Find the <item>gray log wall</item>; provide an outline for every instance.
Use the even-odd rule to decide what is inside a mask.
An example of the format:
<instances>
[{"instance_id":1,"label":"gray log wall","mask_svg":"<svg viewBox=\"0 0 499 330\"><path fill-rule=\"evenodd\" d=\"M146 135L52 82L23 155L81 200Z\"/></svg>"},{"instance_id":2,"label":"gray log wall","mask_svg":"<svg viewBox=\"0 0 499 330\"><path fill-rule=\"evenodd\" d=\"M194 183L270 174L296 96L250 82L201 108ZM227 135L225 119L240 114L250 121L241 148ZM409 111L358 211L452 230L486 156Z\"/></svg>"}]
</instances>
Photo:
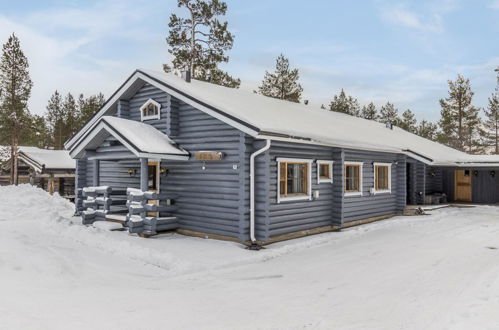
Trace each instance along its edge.
<instances>
[{"instance_id":1,"label":"gray log wall","mask_svg":"<svg viewBox=\"0 0 499 330\"><path fill-rule=\"evenodd\" d=\"M406 188L404 174L405 174L403 158L399 158L397 154L383 153L379 153L367 151L353 150L347 149L344 157L345 161L352 161L363 162L363 192L362 196L345 196L343 203L343 223L367 218L399 213L405 204L405 198L397 198L398 195L405 196ZM374 162L391 163L391 168L392 188L391 193L380 193L374 195L370 193L370 189L374 187Z\"/></svg>"}]
</instances>

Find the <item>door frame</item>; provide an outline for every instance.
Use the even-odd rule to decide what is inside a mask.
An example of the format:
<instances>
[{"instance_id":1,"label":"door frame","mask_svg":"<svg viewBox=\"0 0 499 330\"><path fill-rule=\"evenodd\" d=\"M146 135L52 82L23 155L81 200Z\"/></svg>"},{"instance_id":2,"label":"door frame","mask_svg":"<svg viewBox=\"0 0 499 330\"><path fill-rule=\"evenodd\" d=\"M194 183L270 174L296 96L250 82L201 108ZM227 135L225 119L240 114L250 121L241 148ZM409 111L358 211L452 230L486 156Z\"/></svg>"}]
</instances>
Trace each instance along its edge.
<instances>
[{"instance_id":1,"label":"door frame","mask_svg":"<svg viewBox=\"0 0 499 330\"><path fill-rule=\"evenodd\" d=\"M471 203L473 199L473 179L472 170L466 169L458 169L454 170L454 200L460 202L469 202ZM469 171L469 200L466 200L458 199L458 174L461 170L462 171L464 176L465 171Z\"/></svg>"},{"instance_id":2,"label":"door frame","mask_svg":"<svg viewBox=\"0 0 499 330\"><path fill-rule=\"evenodd\" d=\"M158 160L152 160L148 161L148 167L151 166L155 166L156 176L156 189L154 190L147 190L153 192L160 193L160 186L161 182L160 177L160 168L161 162ZM159 212L147 212L147 216L154 216L158 217L159 216ZM149 199L148 204L154 204L159 205L159 200L150 200Z\"/></svg>"}]
</instances>

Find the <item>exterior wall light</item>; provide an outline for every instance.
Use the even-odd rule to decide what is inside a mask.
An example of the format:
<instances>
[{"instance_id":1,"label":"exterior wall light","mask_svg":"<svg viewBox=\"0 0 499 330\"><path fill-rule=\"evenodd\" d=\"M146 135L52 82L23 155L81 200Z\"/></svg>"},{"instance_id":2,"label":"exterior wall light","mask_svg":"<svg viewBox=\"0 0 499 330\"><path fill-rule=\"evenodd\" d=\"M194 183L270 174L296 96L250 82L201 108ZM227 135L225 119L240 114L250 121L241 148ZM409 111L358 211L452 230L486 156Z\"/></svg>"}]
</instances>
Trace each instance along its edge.
<instances>
[{"instance_id":1,"label":"exterior wall light","mask_svg":"<svg viewBox=\"0 0 499 330\"><path fill-rule=\"evenodd\" d=\"M129 176L135 175L137 172L137 170L135 169L128 169L127 174L128 172Z\"/></svg>"}]
</instances>

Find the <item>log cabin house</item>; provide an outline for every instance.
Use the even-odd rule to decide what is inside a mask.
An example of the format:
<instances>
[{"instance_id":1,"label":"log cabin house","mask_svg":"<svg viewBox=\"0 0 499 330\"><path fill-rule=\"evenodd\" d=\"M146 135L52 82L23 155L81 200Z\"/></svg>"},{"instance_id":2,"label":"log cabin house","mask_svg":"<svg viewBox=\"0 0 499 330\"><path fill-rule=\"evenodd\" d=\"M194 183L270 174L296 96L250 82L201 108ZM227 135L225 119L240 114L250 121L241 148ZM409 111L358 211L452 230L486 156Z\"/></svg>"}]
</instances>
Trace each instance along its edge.
<instances>
[{"instance_id":1,"label":"log cabin house","mask_svg":"<svg viewBox=\"0 0 499 330\"><path fill-rule=\"evenodd\" d=\"M76 208L82 215L85 224L98 220L122 221L133 232L154 234L156 229L174 229L181 233L247 242L257 245L341 228L386 218L403 212L406 205L443 202L496 203L499 197L499 157L470 155L412 134L397 127L268 97L241 90L227 88L161 72L137 70L125 81L91 120L64 145L76 161Z\"/></svg>"}]
</instances>

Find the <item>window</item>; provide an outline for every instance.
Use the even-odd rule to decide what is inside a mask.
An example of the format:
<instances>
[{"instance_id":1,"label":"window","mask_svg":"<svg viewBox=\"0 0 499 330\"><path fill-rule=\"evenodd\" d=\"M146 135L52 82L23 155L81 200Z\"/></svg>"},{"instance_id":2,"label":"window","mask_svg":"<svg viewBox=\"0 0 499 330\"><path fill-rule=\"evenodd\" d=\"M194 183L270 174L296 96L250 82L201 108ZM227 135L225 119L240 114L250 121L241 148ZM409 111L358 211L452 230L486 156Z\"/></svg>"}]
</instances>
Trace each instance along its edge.
<instances>
[{"instance_id":1,"label":"window","mask_svg":"<svg viewBox=\"0 0 499 330\"><path fill-rule=\"evenodd\" d=\"M312 160L282 158L278 158L278 176L279 180L278 185L278 190L277 201L292 200L311 199L311 164Z\"/></svg>"},{"instance_id":2,"label":"window","mask_svg":"<svg viewBox=\"0 0 499 330\"><path fill-rule=\"evenodd\" d=\"M362 168L363 162L345 162L344 168L345 186L344 190L345 192L345 196L362 196Z\"/></svg>"},{"instance_id":3,"label":"window","mask_svg":"<svg viewBox=\"0 0 499 330\"><path fill-rule=\"evenodd\" d=\"M140 108L141 116L141 121L155 119L160 119L160 111L161 105L157 102L151 99L150 99Z\"/></svg>"},{"instance_id":4,"label":"window","mask_svg":"<svg viewBox=\"0 0 499 330\"><path fill-rule=\"evenodd\" d=\"M333 181L333 161L319 160L317 160L317 183L332 183Z\"/></svg>"},{"instance_id":5,"label":"window","mask_svg":"<svg viewBox=\"0 0 499 330\"><path fill-rule=\"evenodd\" d=\"M391 193L391 163L374 163L374 192L377 193L384 192Z\"/></svg>"}]
</instances>

